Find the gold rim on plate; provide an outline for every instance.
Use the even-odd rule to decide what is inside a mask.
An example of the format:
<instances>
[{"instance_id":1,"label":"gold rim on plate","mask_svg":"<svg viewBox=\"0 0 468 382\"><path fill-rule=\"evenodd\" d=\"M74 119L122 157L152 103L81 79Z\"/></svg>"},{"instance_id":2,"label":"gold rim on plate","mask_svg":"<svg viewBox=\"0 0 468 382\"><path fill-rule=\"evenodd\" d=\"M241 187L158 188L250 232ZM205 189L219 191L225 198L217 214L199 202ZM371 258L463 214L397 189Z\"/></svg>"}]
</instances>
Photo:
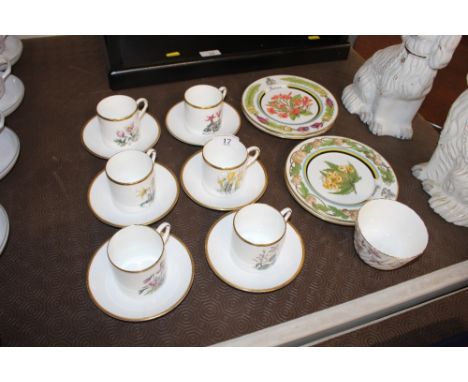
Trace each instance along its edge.
<instances>
[{"instance_id":1,"label":"gold rim on plate","mask_svg":"<svg viewBox=\"0 0 468 382\"><path fill-rule=\"evenodd\" d=\"M216 226L222 219L227 218L235 212L230 212L220 217L213 223L208 232L206 236L205 243L205 256L209 265L211 269L219 279L228 285L234 288L245 292L256 293L266 293L276 291L283 288L292 282L298 275L301 271L303 267L305 260L305 245L302 237L297 229L293 224L289 222L287 223L293 230L299 238L302 250L301 260L297 269L293 275L289 279L278 285L274 287L265 289L260 289L246 288L236 284L228 280L220 274L214 265L211 261L208 250L208 243L211 236L213 230Z\"/></svg>"},{"instance_id":2,"label":"gold rim on plate","mask_svg":"<svg viewBox=\"0 0 468 382\"><path fill-rule=\"evenodd\" d=\"M179 104L184 102L185 101L180 101L171 107L167 113L166 112L165 123L166 129L172 137L183 143L193 146L202 146L205 144L200 144L188 142L180 138L174 134L168 126L168 117L172 110L179 105ZM232 109L237 115L239 122L239 123L236 129L229 135L236 135L239 130L241 126L241 119L240 115L236 109L229 103L225 101L225 104L229 105ZM214 137L218 135L216 135L211 136ZM182 127L185 128L185 126Z\"/></svg>"},{"instance_id":3,"label":"gold rim on plate","mask_svg":"<svg viewBox=\"0 0 468 382\"><path fill-rule=\"evenodd\" d=\"M176 195L175 199L170 207L162 215L155 218L147 222L137 223L140 225L150 225L162 219L170 213L173 209L178 201L180 194L180 190L179 183L175 175L172 170L158 163L155 165L159 165L165 169L170 173L174 180L176 185ZM122 228L128 225L121 225L113 223L98 215L98 214L93 208L91 202L91 190L94 184L97 179L105 170L101 170L92 180L88 189L87 197L88 205L91 210L97 219L102 222L108 225L118 228Z\"/></svg>"},{"instance_id":4,"label":"gold rim on plate","mask_svg":"<svg viewBox=\"0 0 468 382\"><path fill-rule=\"evenodd\" d=\"M165 315L173 310L179 305L180 305L188 294L193 284L195 272L195 265L192 254L184 242L180 240L177 236L171 233L170 235L180 243L185 249L190 259L191 263L192 272L191 273L191 279L188 285L186 290L180 298L173 305L162 312L155 315L138 318L131 318L120 316L116 314L112 313L100 305L96 298L94 296L90 287L89 277L90 273L91 266L98 252L107 244L109 240L108 240L97 249L94 253L89 263L87 268L86 285L88 293L92 301L97 307L101 311L111 317L122 321L131 322L140 322L147 321L161 317Z\"/></svg>"},{"instance_id":5,"label":"gold rim on plate","mask_svg":"<svg viewBox=\"0 0 468 382\"><path fill-rule=\"evenodd\" d=\"M187 159L185 161L182 167L180 174L180 183L183 190L186 195L194 202L200 206L209 209L217 211L230 211L239 209L249 204L254 203L262 197L266 191L268 184L269 179L268 178L268 174L265 167L260 160L256 161L261 167L265 175L265 183L261 191L258 196L247 203L237 206L227 208L223 207L210 206L196 199L188 190L185 185L183 180L186 167L189 161L199 154L201 153L201 149L193 154Z\"/></svg>"}]
</instances>

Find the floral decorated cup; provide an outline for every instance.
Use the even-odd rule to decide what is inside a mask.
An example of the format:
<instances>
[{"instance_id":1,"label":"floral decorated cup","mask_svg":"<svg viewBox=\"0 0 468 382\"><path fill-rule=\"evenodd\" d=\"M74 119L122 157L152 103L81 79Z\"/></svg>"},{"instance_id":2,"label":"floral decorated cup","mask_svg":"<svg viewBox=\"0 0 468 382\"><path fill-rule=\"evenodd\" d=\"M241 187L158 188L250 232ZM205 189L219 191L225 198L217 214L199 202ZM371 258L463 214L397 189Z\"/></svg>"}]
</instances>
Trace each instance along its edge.
<instances>
[{"instance_id":1,"label":"floral decorated cup","mask_svg":"<svg viewBox=\"0 0 468 382\"><path fill-rule=\"evenodd\" d=\"M202 151L203 165L203 171L202 180L205 187L209 192L219 195L229 195L235 192L241 187L245 172L258 158L260 154L260 148L253 146L247 148L242 144L237 136L219 136L212 139L204 146Z\"/></svg>"},{"instance_id":2,"label":"floral decorated cup","mask_svg":"<svg viewBox=\"0 0 468 382\"><path fill-rule=\"evenodd\" d=\"M224 99L227 93L227 89L223 86L219 88L209 85L196 85L186 90L184 97L184 103L185 125L187 129L198 135L211 135L217 132L221 128L222 112Z\"/></svg>"},{"instance_id":3,"label":"floral decorated cup","mask_svg":"<svg viewBox=\"0 0 468 382\"><path fill-rule=\"evenodd\" d=\"M280 212L274 208L266 204L260 203L254 203L246 206L237 211L234 216L233 223L232 249L231 254L234 261L237 265L245 269L252 270L263 270L267 269L274 264L281 252L282 245L283 245L287 228L287 223L293 211L289 208L285 208Z\"/></svg>"},{"instance_id":4,"label":"floral decorated cup","mask_svg":"<svg viewBox=\"0 0 468 382\"><path fill-rule=\"evenodd\" d=\"M166 275L166 254L165 247L170 234L171 226L169 223L161 223L156 230L147 226L137 225L133 225L123 228L113 235L108 244L107 251L108 258L114 271L116 281L122 291L133 296L146 296L156 291L164 282Z\"/></svg>"},{"instance_id":5,"label":"floral decorated cup","mask_svg":"<svg viewBox=\"0 0 468 382\"><path fill-rule=\"evenodd\" d=\"M391 270L401 267L415 259L424 252L428 242L428 232L422 219L409 207L399 202L385 199L378 199L367 202L359 211L356 222L354 240L355 248L362 260L368 265L381 270Z\"/></svg>"},{"instance_id":6,"label":"floral decorated cup","mask_svg":"<svg viewBox=\"0 0 468 382\"><path fill-rule=\"evenodd\" d=\"M6 80L10 74L11 72L11 65L9 61L5 58L1 56L0 57L0 99L5 93L5 84Z\"/></svg>"},{"instance_id":7,"label":"floral decorated cup","mask_svg":"<svg viewBox=\"0 0 468 382\"><path fill-rule=\"evenodd\" d=\"M155 149L149 149L146 153L134 150L129 150L123 151L112 156L108 161L105 169L109 184L112 197L114 202L117 207L127 212L137 213L143 209L148 207L153 203L155 196L155 184L154 165L157 155Z\"/></svg>"},{"instance_id":8,"label":"floral decorated cup","mask_svg":"<svg viewBox=\"0 0 468 382\"><path fill-rule=\"evenodd\" d=\"M146 112L148 105L148 101L143 98L137 100L125 95L114 95L105 98L98 103L97 108L97 115L103 140L107 145L113 147L117 146L122 148L127 147L138 140L139 136L139 130L140 122Z\"/></svg>"}]
</instances>

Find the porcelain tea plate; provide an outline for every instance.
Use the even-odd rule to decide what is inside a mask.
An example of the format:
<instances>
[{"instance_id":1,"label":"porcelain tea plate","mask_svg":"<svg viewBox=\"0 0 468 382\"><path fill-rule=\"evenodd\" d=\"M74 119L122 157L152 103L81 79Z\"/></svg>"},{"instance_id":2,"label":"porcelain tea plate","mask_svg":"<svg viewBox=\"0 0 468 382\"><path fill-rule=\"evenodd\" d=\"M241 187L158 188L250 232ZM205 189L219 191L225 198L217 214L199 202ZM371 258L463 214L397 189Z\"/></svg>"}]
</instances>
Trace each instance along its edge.
<instances>
[{"instance_id":1,"label":"porcelain tea plate","mask_svg":"<svg viewBox=\"0 0 468 382\"><path fill-rule=\"evenodd\" d=\"M242 110L252 124L266 133L284 138L295 139L304 139L322 134L331 128L338 114L338 104L334 96L325 88L321 85L308 79L291 75L276 75L257 80L248 86L245 90L242 97Z\"/></svg>"},{"instance_id":2,"label":"porcelain tea plate","mask_svg":"<svg viewBox=\"0 0 468 382\"><path fill-rule=\"evenodd\" d=\"M97 116L93 117L84 127L82 131L82 142L91 154L103 159L108 159L116 153L126 150L134 150L145 151L154 146L159 139L161 132L159 124L154 117L147 113L146 112L141 121L138 141L124 147L121 147L116 144L114 148L108 145L103 141Z\"/></svg>"},{"instance_id":3,"label":"porcelain tea plate","mask_svg":"<svg viewBox=\"0 0 468 382\"><path fill-rule=\"evenodd\" d=\"M114 318L125 321L145 321L161 317L176 308L186 297L192 285L194 277L194 262L189 250L181 240L171 235L167 243L167 255L166 260L167 272L165 281L154 293L133 297L122 291L116 282L112 267L107 256L107 242L101 246L90 261L87 274L87 286L90 297L97 307L106 314Z\"/></svg>"},{"instance_id":4,"label":"porcelain tea plate","mask_svg":"<svg viewBox=\"0 0 468 382\"><path fill-rule=\"evenodd\" d=\"M166 118L166 127L171 135L178 140L191 145L202 146L215 136L222 135L235 135L240 128L241 121L238 113L231 105L226 102L224 102L221 126L219 130L215 133L206 135L194 133L185 127L184 112L184 101L181 101L172 107L168 112Z\"/></svg>"},{"instance_id":5,"label":"porcelain tea plate","mask_svg":"<svg viewBox=\"0 0 468 382\"><path fill-rule=\"evenodd\" d=\"M285 172L285 180L289 190L293 196L306 210L325 221L343 225L354 225L359 210L367 200L376 199L387 199L396 200L398 193L398 182L394 171L387 161L375 150L364 144L349 138L334 136L323 136L306 140L295 147L287 157Z\"/></svg>"},{"instance_id":6,"label":"porcelain tea plate","mask_svg":"<svg viewBox=\"0 0 468 382\"><path fill-rule=\"evenodd\" d=\"M239 290L256 293L264 293L278 290L284 287L293 281L301 271L305 260L305 247L301 236L295 227L290 223L287 224L287 228L285 240L279 256L275 263L267 269L261 270L248 270L240 267L235 263L230 254L233 231L233 220L235 212L231 212L223 216L215 222L208 233L205 243L205 250L208 263L215 274L223 281L227 284Z\"/></svg>"},{"instance_id":7,"label":"porcelain tea plate","mask_svg":"<svg viewBox=\"0 0 468 382\"><path fill-rule=\"evenodd\" d=\"M10 64L13 65L18 61L22 53L23 47L22 41L17 37L15 36L10 36L12 35L6 37L5 42L5 47L4 51L0 54L10 61Z\"/></svg>"},{"instance_id":8,"label":"porcelain tea plate","mask_svg":"<svg viewBox=\"0 0 468 382\"><path fill-rule=\"evenodd\" d=\"M207 191L202 182L203 172L203 166L202 152L200 151L191 156L182 167L180 180L184 193L196 203L204 207L215 210L226 211L237 209L254 202L261 198L267 188L268 180L266 171L262 163L258 160L246 170L242 185L239 190L232 194L228 195L218 195L212 192Z\"/></svg>"},{"instance_id":9,"label":"porcelain tea plate","mask_svg":"<svg viewBox=\"0 0 468 382\"><path fill-rule=\"evenodd\" d=\"M5 210L1 204L0 207L0 255L2 254L3 250L5 247L8 240L9 232L9 221L8 216Z\"/></svg>"},{"instance_id":10,"label":"porcelain tea plate","mask_svg":"<svg viewBox=\"0 0 468 382\"><path fill-rule=\"evenodd\" d=\"M19 156L20 150L20 142L16 134L12 130L7 127L0 133L0 179L4 178L8 174L15 164Z\"/></svg>"},{"instance_id":11,"label":"porcelain tea plate","mask_svg":"<svg viewBox=\"0 0 468 382\"><path fill-rule=\"evenodd\" d=\"M21 103L23 99L25 90L22 81L17 77L13 75L9 75L5 82L5 91L4 95L0 99L0 112L6 117L12 113L18 108Z\"/></svg>"},{"instance_id":12,"label":"porcelain tea plate","mask_svg":"<svg viewBox=\"0 0 468 382\"><path fill-rule=\"evenodd\" d=\"M155 182L156 188L155 195L155 199L151 205L140 212L134 213L125 212L116 206L113 201L111 193L108 179L104 170L99 173L90 185L88 193L88 203L92 211L98 219L107 224L117 227L123 227L134 224L149 225L161 219L171 211L177 202L179 195L179 186L176 178L172 171L156 162L155 167Z\"/></svg>"}]
</instances>

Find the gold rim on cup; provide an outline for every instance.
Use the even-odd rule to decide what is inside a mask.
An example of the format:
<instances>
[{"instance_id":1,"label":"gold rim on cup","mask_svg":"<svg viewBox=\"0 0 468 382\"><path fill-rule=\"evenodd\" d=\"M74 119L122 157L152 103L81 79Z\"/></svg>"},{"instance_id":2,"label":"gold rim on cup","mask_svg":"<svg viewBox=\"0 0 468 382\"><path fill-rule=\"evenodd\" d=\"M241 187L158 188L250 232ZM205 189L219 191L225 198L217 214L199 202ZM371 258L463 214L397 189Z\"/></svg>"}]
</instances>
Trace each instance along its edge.
<instances>
[{"instance_id":1,"label":"gold rim on cup","mask_svg":"<svg viewBox=\"0 0 468 382\"><path fill-rule=\"evenodd\" d=\"M132 182L121 182L116 180L111 177L107 171L107 166L110 160L115 156L124 152L127 152L131 150L125 150L127 151L122 151L115 154L111 156L106 164L105 168L105 172L108 179L117 184L122 185L135 185L140 183L144 181L152 175L154 171L155 163L156 162L152 162L152 165L150 170L149 173L142 178L136 181ZM151 156L150 159L152 161ZM142 153L146 154L145 152ZM139 150L134 150L137 151Z\"/></svg>"},{"instance_id":2,"label":"gold rim on cup","mask_svg":"<svg viewBox=\"0 0 468 382\"><path fill-rule=\"evenodd\" d=\"M136 103L136 107L135 110L128 115L124 117L118 118L109 118L104 116L99 113L98 108L99 104L104 100L113 96L109 96L100 101L99 102L96 107L96 114L101 118L108 121L114 122L118 122L126 120L134 116L138 111L139 110L138 103ZM130 97L125 95L120 95L131 99L134 101L133 98Z\"/></svg>"}]
</instances>

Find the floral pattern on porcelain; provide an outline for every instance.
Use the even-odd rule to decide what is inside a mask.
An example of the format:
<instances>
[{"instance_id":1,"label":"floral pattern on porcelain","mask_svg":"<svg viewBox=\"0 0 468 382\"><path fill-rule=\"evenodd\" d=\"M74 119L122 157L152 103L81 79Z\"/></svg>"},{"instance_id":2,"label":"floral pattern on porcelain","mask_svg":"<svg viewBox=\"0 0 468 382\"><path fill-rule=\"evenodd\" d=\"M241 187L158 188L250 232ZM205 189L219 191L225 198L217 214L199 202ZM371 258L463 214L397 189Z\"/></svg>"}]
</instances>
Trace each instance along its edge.
<instances>
[{"instance_id":1,"label":"floral pattern on porcelain","mask_svg":"<svg viewBox=\"0 0 468 382\"><path fill-rule=\"evenodd\" d=\"M229 171L223 174L223 176L219 177L217 181L218 185L217 191L224 194L231 194L237 190L238 190L241 184L245 171L241 170L232 170L234 171Z\"/></svg>"},{"instance_id":2,"label":"floral pattern on porcelain","mask_svg":"<svg viewBox=\"0 0 468 382\"><path fill-rule=\"evenodd\" d=\"M354 245L357 252L359 256L365 263L374 268L382 270L391 270L399 268L408 263L417 257L405 258L400 259L383 253L372 246L364 237L361 232L358 223L355 227L354 241Z\"/></svg>"},{"instance_id":3,"label":"floral pattern on porcelain","mask_svg":"<svg viewBox=\"0 0 468 382\"><path fill-rule=\"evenodd\" d=\"M290 92L286 94L281 93L274 95L269 101L267 105L267 112L271 115L275 115L281 119L285 119L289 118L293 121L301 116L305 116L312 115L310 111L310 107L312 104L312 98L298 94L293 94Z\"/></svg>"},{"instance_id":4,"label":"floral pattern on porcelain","mask_svg":"<svg viewBox=\"0 0 468 382\"><path fill-rule=\"evenodd\" d=\"M144 285L139 289L139 295L148 295L154 292L161 286L165 279L166 274L165 269L166 268L164 260L159 266L156 272L152 274L147 278L143 282Z\"/></svg>"},{"instance_id":5,"label":"floral pattern on porcelain","mask_svg":"<svg viewBox=\"0 0 468 382\"><path fill-rule=\"evenodd\" d=\"M205 121L208 122L208 123L204 130L203 129L203 133L207 134L216 132L220 129L221 125L221 111L219 111L215 113L208 116L207 116Z\"/></svg>"},{"instance_id":6,"label":"floral pattern on porcelain","mask_svg":"<svg viewBox=\"0 0 468 382\"><path fill-rule=\"evenodd\" d=\"M254 268L258 270L264 270L270 267L275 262L278 255L279 243L268 248L263 249L261 253L254 259L255 263Z\"/></svg>"},{"instance_id":7,"label":"floral pattern on porcelain","mask_svg":"<svg viewBox=\"0 0 468 382\"><path fill-rule=\"evenodd\" d=\"M138 140L138 130L134 124L128 126L122 130L117 130L116 133L116 137L114 140L115 143L121 147L127 146L128 145Z\"/></svg>"},{"instance_id":8,"label":"floral pattern on porcelain","mask_svg":"<svg viewBox=\"0 0 468 382\"><path fill-rule=\"evenodd\" d=\"M146 207L150 205L154 200L155 195L154 178L150 183L150 185L146 187L140 188L142 189L137 190L137 194L138 198L142 199L142 202L140 203L140 207Z\"/></svg>"},{"instance_id":9,"label":"floral pattern on porcelain","mask_svg":"<svg viewBox=\"0 0 468 382\"><path fill-rule=\"evenodd\" d=\"M348 162L348 165L337 165L329 161L325 161L328 167L321 171L323 187L328 190L333 194L346 195L352 192L356 193L355 184L362 179L355 168L352 164Z\"/></svg>"}]
</instances>

